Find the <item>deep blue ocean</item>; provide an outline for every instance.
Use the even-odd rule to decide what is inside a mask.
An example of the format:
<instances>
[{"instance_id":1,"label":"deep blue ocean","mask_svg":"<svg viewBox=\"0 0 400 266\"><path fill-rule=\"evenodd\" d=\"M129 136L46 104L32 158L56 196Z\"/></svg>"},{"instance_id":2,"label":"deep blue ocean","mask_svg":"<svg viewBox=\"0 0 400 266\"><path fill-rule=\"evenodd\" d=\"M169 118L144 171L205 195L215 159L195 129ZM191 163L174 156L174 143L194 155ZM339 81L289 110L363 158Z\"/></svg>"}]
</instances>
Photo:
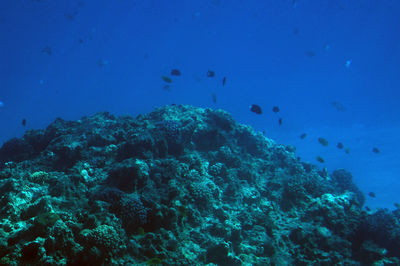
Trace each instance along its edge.
<instances>
[{"instance_id":1,"label":"deep blue ocean","mask_svg":"<svg viewBox=\"0 0 400 266\"><path fill-rule=\"evenodd\" d=\"M13 137L21 137L26 130L44 128L57 117L69 120L76 120L100 111L108 111L114 115L147 113L165 104L186 104L229 111L238 122L250 125L278 143L296 146L298 154L302 159L327 168L329 172L343 167L352 173L356 184L367 194L372 191L377 197L367 196L366 206L394 208L394 202L400 202L400 104L400 1L396 0L274 0L259 1L229 0L185 1L137 0L85 0L81 1L27 0L1 0L0 8L0 144ZM262 115L251 112L249 107L254 103L262 108ZM321 137L329 141L329 146L322 146L317 140ZM181 72L180 76L170 75L173 68ZM162 75L171 78L171 83L164 82ZM322 164L316 160L317 155L326 161ZM271 110L277 105L281 111L276 113ZM339 141L344 145L343 149L336 148ZM208 77L208 71L213 71L216 76ZM299 138L305 132L306 138Z\"/></svg>"}]
</instances>

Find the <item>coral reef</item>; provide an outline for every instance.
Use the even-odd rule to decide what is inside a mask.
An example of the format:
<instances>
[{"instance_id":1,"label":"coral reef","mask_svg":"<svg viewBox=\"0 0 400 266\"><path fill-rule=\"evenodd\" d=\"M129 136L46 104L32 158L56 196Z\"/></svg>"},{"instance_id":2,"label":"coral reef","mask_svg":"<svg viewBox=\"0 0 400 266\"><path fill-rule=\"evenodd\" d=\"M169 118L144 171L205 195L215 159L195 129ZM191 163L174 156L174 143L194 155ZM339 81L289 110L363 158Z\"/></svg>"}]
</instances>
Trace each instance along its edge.
<instances>
[{"instance_id":1,"label":"coral reef","mask_svg":"<svg viewBox=\"0 0 400 266\"><path fill-rule=\"evenodd\" d=\"M363 211L364 195L355 185L349 172L339 168L331 173L297 158L291 146L279 145L247 126L237 124L227 112L172 104L136 118L126 116L116 117L107 113L100 113L74 121L56 120L44 130L29 130L22 138L9 140L0 149L0 265L225 265L400 265L400 210Z\"/></svg>"}]
</instances>

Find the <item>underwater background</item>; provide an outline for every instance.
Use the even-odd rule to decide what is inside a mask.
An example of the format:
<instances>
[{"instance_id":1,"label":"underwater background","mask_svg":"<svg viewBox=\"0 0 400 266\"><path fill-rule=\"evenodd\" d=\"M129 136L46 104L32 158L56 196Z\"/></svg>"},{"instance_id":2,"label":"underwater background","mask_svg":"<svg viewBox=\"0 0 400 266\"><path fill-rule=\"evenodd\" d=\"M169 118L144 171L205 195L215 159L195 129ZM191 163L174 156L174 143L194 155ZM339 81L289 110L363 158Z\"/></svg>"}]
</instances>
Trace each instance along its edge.
<instances>
[{"instance_id":1,"label":"underwater background","mask_svg":"<svg viewBox=\"0 0 400 266\"><path fill-rule=\"evenodd\" d=\"M343 1L280 0L272 1L211 0L205 1L135 1L131 0L89 1L12 0L0 2L0 144L13 137L21 137L27 129L44 128L58 117L72 121L104 110L116 115L126 114L135 115L146 113L166 104L185 104L229 111L238 122L249 125L279 143L294 145L301 159L331 170L343 168L351 172L355 183L367 194L373 192L374 197L366 196L366 206L394 208L394 203L400 201L399 157L400 113L399 101L400 97L400 2L395 0ZM251 112L249 107L254 103L262 108L262 115ZM328 147L321 145L317 138L325 138L329 143ZM181 76L171 75L171 69L179 69ZM276 113L272 111L273 106L279 106L280 111ZM214 77L208 77L208 71L216 72ZM343 143L344 149L336 148L339 142ZM323 158L324 164L317 161L316 156ZM162 76L171 78L172 82L166 82ZM299 138L305 132L307 137Z\"/></svg>"}]
</instances>

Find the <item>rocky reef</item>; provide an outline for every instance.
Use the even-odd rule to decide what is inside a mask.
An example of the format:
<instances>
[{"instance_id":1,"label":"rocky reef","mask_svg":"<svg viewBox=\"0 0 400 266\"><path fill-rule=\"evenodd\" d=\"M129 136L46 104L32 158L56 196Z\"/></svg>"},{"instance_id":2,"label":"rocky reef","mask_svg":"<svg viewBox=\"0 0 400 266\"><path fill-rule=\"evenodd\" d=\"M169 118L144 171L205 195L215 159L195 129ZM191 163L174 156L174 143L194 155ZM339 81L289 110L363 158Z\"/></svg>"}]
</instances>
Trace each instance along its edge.
<instances>
[{"instance_id":1,"label":"rocky reef","mask_svg":"<svg viewBox=\"0 0 400 266\"><path fill-rule=\"evenodd\" d=\"M172 104L136 118L128 116L116 117L107 113L101 113L75 121L56 120L44 130L28 130L23 137L9 140L0 148L0 265L239 265L400 265L400 210L390 211L385 209L370 211L363 210L364 195L354 184L350 173L342 169L329 172L297 158L294 147L279 145L249 127L236 123L227 112Z\"/></svg>"}]
</instances>

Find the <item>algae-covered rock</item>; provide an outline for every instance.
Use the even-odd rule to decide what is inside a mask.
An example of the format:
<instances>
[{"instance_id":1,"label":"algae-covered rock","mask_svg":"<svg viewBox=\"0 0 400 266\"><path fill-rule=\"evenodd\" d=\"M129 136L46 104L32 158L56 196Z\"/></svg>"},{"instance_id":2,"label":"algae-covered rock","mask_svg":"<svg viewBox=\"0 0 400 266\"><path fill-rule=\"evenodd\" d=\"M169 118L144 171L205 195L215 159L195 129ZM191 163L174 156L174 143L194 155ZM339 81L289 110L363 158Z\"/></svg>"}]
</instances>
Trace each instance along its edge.
<instances>
[{"instance_id":1,"label":"algae-covered rock","mask_svg":"<svg viewBox=\"0 0 400 266\"><path fill-rule=\"evenodd\" d=\"M57 213L47 212L45 213L40 214L35 218L34 222L36 226L37 225L44 228L53 226L60 218L60 217Z\"/></svg>"}]
</instances>

